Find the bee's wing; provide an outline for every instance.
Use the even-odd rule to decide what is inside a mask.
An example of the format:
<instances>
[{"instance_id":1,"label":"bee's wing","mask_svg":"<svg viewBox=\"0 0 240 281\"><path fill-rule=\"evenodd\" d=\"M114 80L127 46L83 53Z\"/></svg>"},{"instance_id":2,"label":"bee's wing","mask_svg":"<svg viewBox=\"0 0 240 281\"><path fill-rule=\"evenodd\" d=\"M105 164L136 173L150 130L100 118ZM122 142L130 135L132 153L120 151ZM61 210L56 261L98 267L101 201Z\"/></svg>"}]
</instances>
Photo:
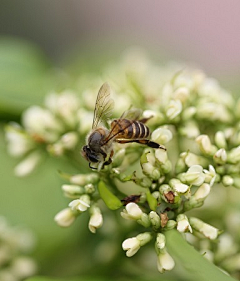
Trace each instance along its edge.
<instances>
[{"instance_id":1,"label":"bee's wing","mask_svg":"<svg viewBox=\"0 0 240 281\"><path fill-rule=\"evenodd\" d=\"M104 143L106 143L112 139L117 135L122 132L130 126L131 126L131 123L125 127L124 127L116 133L115 130L115 129L118 124L119 121L123 119L128 119L132 121L138 120L141 116L142 114L142 110L140 109L130 107L127 111L123 112L123 114L121 116L117 121L115 125L115 126L113 126L111 130L107 136L104 141Z\"/></svg>"},{"instance_id":2,"label":"bee's wing","mask_svg":"<svg viewBox=\"0 0 240 281\"><path fill-rule=\"evenodd\" d=\"M134 120L132 121L138 120L141 116L142 114L142 110L137 108L132 108L130 105L130 108L124 112L120 118L119 117L120 121L122 119Z\"/></svg>"},{"instance_id":3,"label":"bee's wing","mask_svg":"<svg viewBox=\"0 0 240 281\"><path fill-rule=\"evenodd\" d=\"M94 113L93 121L92 125L92 129L94 129L98 127L101 122L106 122L107 119L111 116L113 107L114 107L114 102L110 97L110 87L108 83L104 83L101 87L98 93L95 106Z\"/></svg>"}]
</instances>

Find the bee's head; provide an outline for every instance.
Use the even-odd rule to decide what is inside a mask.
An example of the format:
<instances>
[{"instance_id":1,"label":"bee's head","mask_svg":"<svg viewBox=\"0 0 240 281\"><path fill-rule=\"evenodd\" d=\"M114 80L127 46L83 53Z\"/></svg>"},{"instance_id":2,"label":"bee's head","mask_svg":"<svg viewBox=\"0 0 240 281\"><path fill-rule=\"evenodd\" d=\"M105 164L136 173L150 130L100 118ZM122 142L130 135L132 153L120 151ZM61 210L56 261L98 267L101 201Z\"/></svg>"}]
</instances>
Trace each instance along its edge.
<instances>
[{"instance_id":1,"label":"bee's head","mask_svg":"<svg viewBox=\"0 0 240 281\"><path fill-rule=\"evenodd\" d=\"M99 162L99 158L97 154L88 147L90 146L85 145L84 147L83 145L82 152L81 150L82 155L88 162L97 163Z\"/></svg>"}]
</instances>

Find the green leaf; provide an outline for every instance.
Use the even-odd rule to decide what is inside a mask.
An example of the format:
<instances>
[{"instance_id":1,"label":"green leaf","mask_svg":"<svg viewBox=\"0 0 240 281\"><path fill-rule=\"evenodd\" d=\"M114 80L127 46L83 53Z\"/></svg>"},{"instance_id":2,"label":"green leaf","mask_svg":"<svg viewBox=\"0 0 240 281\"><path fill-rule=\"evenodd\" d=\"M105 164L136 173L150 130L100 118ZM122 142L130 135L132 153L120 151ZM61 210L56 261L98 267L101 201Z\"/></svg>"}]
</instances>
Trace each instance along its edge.
<instances>
[{"instance_id":1,"label":"green leaf","mask_svg":"<svg viewBox=\"0 0 240 281\"><path fill-rule=\"evenodd\" d=\"M235 279L225 274L213 264L211 263L198 252L190 245L184 239L180 233L175 230L173 230L166 232L167 248L170 254L174 259L176 263L182 266L186 271L186 276L189 276L185 280L206 281L212 280L223 281L234 281Z\"/></svg>"},{"instance_id":2,"label":"green leaf","mask_svg":"<svg viewBox=\"0 0 240 281\"><path fill-rule=\"evenodd\" d=\"M157 201L155 197L152 197L154 196L150 193L149 189L146 193L148 203L151 210L155 211L157 207Z\"/></svg>"},{"instance_id":3,"label":"green leaf","mask_svg":"<svg viewBox=\"0 0 240 281\"><path fill-rule=\"evenodd\" d=\"M120 209L118 208L122 207L122 202L108 189L103 181L100 181L98 185L98 190L101 197L105 203L106 205L109 209L113 210Z\"/></svg>"},{"instance_id":4,"label":"green leaf","mask_svg":"<svg viewBox=\"0 0 240 281\"><path fill-rule=\"evenodd\" d=\"M0 115L9 118L12 116L18 116L27 107L33 104L38 104L42 103L43 98L50 89L52 89L53 81L53 76L50 72L51 67L46 57L40 49L32 43L27 41L8 37L0 37Z\"/></svg>"}]
</instances>

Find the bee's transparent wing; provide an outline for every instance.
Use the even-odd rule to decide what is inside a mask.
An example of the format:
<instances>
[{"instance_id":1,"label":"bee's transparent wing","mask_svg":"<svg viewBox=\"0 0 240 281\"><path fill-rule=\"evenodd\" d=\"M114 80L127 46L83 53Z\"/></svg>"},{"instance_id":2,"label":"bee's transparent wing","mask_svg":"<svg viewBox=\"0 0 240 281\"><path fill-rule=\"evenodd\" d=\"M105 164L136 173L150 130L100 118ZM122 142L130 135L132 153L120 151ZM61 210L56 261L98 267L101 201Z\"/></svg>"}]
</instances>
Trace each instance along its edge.
<instances>
[{"instance_id":1,"label":"bee's transparent wing","mask_svg":"<svg viewBox=\"0 0 240 281\"><path fill-rule=\"evenodd\" d=\"M114 106L114 102L110 97L110 87L108 83L104 83L101 87L98 93L95 106L94 113L93 121L92 125L92 129L94 129L98 127L100 123L105 122L108 120L112 113L113 108Z\"/></svg>"},{"instance_id":2,"label":"bee's transparent wing","mask_svg":"<svg viewBox=\"0 0 240 281\"><path fill-rule=\"evenodd\" d=\"M134 108L130 107L129 109L125 111L119 119L121 120L122 119L126 119L135 121L136 120L140 119L140 118L142 115L142 110L138 108Z\"/></svg>"}]
</instances>

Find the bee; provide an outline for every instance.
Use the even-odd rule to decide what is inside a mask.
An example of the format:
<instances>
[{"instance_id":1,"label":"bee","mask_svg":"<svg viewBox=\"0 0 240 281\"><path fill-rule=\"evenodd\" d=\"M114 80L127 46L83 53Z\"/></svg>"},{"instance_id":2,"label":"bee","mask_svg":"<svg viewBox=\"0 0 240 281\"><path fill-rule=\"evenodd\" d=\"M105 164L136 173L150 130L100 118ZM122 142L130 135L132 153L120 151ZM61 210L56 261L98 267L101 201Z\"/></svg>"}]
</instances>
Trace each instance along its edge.
<instances>
[{"instance_id":1,"label":"bee","mask_svg":"<svg viewBox=\"0 0 240 281\"><path fill-rule=\"evenodd\" d=\"M89 163L90 168L100 170L111 163L114 152L113 146L114 142L124 144L133 142L149 146L153 148L166 150L166 148L154 142L149 140L150 134L150 130L145 124L150 118L145 118L139 119L142 113L141 109L133 109L131 108L123 113L121 117L112 121L108 130L107 127L107 121L110 117L114 106L114 102L110 96L110 87L108 83L104 83L99 90L96 101L91 132L87 135L86 145L82 149L82 155ZM98 164L98 168L94 167Z\"/></svg>"}]
</instances>

